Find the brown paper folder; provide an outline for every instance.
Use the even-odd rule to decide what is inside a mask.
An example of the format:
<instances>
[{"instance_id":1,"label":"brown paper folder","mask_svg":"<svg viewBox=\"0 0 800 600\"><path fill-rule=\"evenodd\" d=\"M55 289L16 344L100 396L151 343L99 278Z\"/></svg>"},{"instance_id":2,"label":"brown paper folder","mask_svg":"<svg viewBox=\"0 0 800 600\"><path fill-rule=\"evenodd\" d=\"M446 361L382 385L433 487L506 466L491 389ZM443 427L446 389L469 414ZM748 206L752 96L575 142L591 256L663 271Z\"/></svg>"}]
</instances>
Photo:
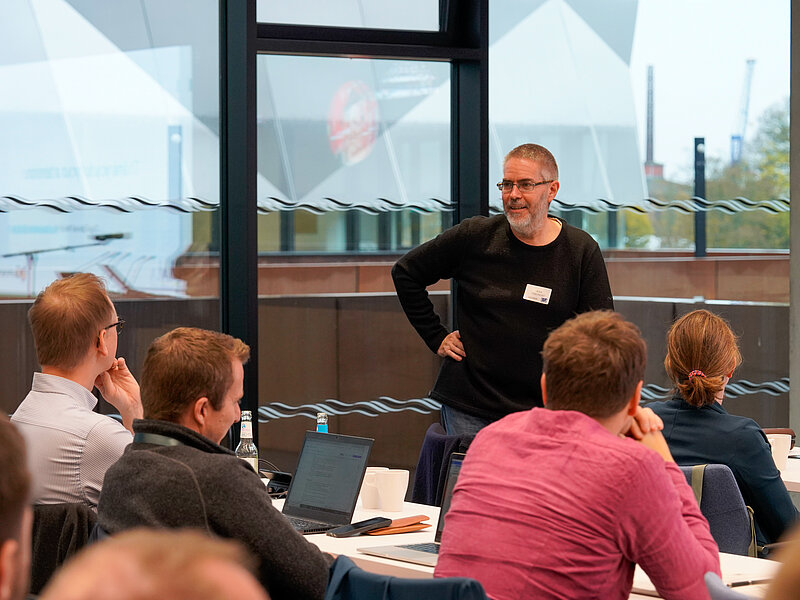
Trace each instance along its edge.
<instances>
[{"instance_id":1,"label":"brown paper folder","mask_svg":"<svg viewBox=\"0 0 800 600\"><path fill-rule=\"evenodd\" d=\"M417 531L430 527L430 523L422 523L430 518L425 515L416 515L392 520L392 524L390 526L365 532L368 535L383 535L403 533Z\"/></svg>"}]
</instances>

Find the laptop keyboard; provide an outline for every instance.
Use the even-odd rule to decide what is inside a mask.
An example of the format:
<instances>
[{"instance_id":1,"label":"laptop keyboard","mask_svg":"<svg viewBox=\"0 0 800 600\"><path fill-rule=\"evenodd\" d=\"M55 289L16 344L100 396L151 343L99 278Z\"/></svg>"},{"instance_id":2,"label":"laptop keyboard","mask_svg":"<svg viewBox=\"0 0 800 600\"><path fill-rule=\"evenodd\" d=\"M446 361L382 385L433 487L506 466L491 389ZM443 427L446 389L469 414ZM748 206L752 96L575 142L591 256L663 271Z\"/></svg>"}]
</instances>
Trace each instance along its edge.
<instances>
[{"instance_id":1,"label":"laptop keyboard","mask_svg":"<svg viewBox=\"0 0 800 600\"><path fill-rule=\"evenodd\" d=\"M432 542L422 543L402 545L398 547L407 549L430 553L434 554L438 554L439 550L439 544Z\"/></svg>"},{"instance_id":2,"label":"laptop keyboard","mask_svg":"<svg viewBox=\"0 0 800 600\"><path fill-rule=\"evenodd\" d=\"M335 527L332 525L315 521L309 521L294 517L287 517L294 528L298 531L305 533L319 533L327 531Z\"/></svg>"}]
</instances>

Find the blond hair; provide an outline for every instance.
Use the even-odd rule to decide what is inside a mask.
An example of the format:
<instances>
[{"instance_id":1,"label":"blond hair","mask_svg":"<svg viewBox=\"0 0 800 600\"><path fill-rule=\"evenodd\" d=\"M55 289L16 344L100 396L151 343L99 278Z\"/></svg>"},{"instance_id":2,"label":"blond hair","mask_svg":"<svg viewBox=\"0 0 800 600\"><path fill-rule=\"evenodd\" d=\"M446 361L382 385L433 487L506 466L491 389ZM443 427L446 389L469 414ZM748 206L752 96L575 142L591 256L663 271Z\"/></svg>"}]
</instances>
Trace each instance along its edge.
<instances>
[{"instance_id":1,"label":"blond hair","mask_svg":"<svg viewBox=\"0 0 800 600\"><path fill-rule=\"evenodd\" d=\"M197 530L159 530L133 529L92 545L64 565L40 596L44 600L232 600L229 589L210 573L209 566L217 561L244 569L252 576L256 565L254 560L237 541L214 539Z\"/></svg>"},{"instance_id":2,"label":"blond hair","mask_svg":"<svg viewBox=\"0 0 800 600\"><path fill-rule=\"evenodd\" d=\"M72 369L82 362L90 348L96 345L100 331L109 324L113 317L114 310L102 280L91 273L79 273L53 282L39 294L27 314L32 332L38 360L40 365L58 367L62 369Z\"/></svg>"}]
</instances>

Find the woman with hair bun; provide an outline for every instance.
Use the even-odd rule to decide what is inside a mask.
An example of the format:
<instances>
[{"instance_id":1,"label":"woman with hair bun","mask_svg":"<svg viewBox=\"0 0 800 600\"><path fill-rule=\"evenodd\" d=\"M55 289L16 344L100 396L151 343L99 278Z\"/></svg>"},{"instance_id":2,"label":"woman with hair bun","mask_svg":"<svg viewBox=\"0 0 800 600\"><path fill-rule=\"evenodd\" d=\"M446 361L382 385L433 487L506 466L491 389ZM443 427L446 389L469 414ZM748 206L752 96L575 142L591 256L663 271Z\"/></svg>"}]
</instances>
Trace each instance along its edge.
<instances>
[{"instance_id":1,"label":"woman with hair bun","mask_svg":"<svg viewBox=\"0 0 800 600\"><path fill-rule=\"evenodd\" d=\"M775 542L798 518L798 513L775 466L765 434L756 422L749 418L729 414L722 406L725 388L741 358L736 337L725 320L707 310L697 310L683 316L675 322L668 333L665 369L674 384L676 394L669 400L648 405L664 422L663 432L675 461L680 465L711 464L725 464L732 470L746 504L753 509L758 543L762 544Z\"/></svg>"}]
</instances>

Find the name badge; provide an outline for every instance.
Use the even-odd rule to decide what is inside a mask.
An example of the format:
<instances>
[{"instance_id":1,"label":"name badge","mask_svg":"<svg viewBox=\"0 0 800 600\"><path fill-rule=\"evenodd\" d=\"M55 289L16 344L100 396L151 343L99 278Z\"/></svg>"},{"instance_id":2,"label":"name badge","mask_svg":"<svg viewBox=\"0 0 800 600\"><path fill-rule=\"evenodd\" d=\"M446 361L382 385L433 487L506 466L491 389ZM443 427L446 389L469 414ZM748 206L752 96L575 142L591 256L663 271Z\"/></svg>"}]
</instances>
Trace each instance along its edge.
<instances>
[{"instance_id":1,"label":"name badge","mask_svg":"<svg viewBox=\"0 0 800 600\"><path fill-rule=\"evenodd\" d=\"M546 305L549 304L552 291L552 289L540 286L536 286L531 284L527 284L523 296L524 299Z\"/></svg>"}]
</instances>

